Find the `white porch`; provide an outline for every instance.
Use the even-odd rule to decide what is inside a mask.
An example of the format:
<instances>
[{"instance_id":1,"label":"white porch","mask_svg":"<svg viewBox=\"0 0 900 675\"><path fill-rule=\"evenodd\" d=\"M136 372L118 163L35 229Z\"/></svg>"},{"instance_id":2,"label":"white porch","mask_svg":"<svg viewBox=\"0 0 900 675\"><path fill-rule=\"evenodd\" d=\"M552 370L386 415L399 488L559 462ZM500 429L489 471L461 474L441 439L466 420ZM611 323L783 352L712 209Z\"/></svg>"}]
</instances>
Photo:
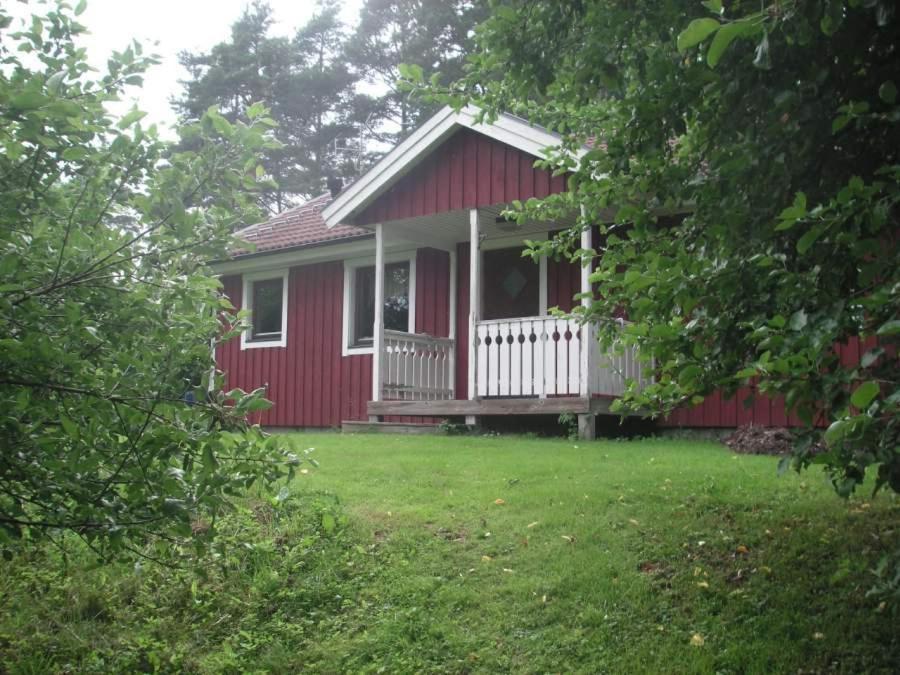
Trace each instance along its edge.
<instances>
[{"instance_id":1,"label":"white porch","mask_svg":"<svg viewBox=\"0 0 900 675\"><path fill-rule=\"evenodd\" d=\"M494 319L482 317L486 296L495 289L484 287L483 252L529 238L538 239L553 227L543 222L524 226L511 240L507 231L500 230L502 205L491 209L472 209L466 214L444 212L441 216L375 225L375 318L373 334L373 387L369 413L372 418L389 414L434 416L491 414L573 412L588 416L599 410L591 399L602 397L601 407L624 391L626 378L642 379L641 364L632 352L617 356L602 354L589 325L581 325L575 318L558 318L547 314L546 259L541 264L540 315ZM399 241L448 251L450 260L448 309L450 330L447 338L389 330L384 327L385 242L395 245ZM468 344L458 344L456 330L459 299L456 259L458 243L469 244ZM467 402L459 401L456 363L459 348L467 350ZM590 269L585 266L580 269L580 291L590 291ZM590 230L582 233L582 248L592 247Z\"/></svg>"}]
</instances>

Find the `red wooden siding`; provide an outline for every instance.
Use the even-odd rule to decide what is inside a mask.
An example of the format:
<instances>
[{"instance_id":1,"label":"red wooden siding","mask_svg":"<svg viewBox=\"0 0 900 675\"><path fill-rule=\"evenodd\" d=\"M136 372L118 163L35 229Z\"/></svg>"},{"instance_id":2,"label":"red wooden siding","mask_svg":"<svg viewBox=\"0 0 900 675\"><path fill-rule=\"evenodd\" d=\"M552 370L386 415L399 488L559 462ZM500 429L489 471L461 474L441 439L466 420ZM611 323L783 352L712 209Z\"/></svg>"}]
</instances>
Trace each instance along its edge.
<instances>
[{"instance_id":1,"label":"red wooden siding","mask_svg":"<svg viewBox=\"0 0 900 675\"><path fill-rule=\"evenodd\" d=\"M431 248L417 250L416 265L416 324L415 329L417 333L424 333L437 337L449 337L449 253Z\"/></svg>"},{"instance_id":2,"label":"red wooden siding","mask_svg":"<svg viewBox=\"0 0 900 675\"><path fill-rule=\"evenodd\" d=\"M355 219L353 223L362 225L434 214L439 212L489 206L562 192L566 189L566 176L553 177L547 170L534 168L535 157L469 129L460 129L445 141L387 191L376 199Z\"/></svg>"},{"instance_id":3,"label":"red wooden siding","mask_svg":"<svg viewBox=\"0 0 900 675\"><path fill-rule=\"evenodd\" d=\"M786 415L783 397L771 398L756 394L751 387L741 387L733 398L727 399L719 391L708 397L699 405L680 409L668 418L660 421L661 426L674 427L731 427L751 424L763 426L786 426L790 427L803 426L796 414ZM845 343L836 344L834 348L839 356L842 367L853 368L858 365L863 354L877 345L874 338L863 340L851 338ZM825 420L818 420L817 424L825 424Z\"/></svg>"},{"instance_id":4,"label":"red wooden siding","mask_svg":"<svg viewBox=\"0 0 900 675\"><path fill-rule=\"evenodd\" d=\"M366 404L370 400L372 360L370 355L341 356L342 325L343 264L339 261L291 268L289 276L287 346L283 348L260 348L241 350L238 338L217 349L218 366L226 373L227 386L249 390L263 386L267 387L267 397L275 403L273 408L262 413L256 421L266 426L303 427L336 427L343 420L366 420ZM242 283L240 275L223 278L226 293L237 308L242 307Z\"/></svg>"}]
</instances>

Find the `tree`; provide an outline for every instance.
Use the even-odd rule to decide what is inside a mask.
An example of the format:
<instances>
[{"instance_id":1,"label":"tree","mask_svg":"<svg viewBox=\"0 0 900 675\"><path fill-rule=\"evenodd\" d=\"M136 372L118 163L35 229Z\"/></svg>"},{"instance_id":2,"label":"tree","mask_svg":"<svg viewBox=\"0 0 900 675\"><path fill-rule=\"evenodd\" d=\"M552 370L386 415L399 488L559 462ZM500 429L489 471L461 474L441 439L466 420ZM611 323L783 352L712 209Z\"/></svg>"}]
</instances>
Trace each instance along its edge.
<instances>
[{"instance_id":1,"label":"tree","mask_svg":"<svg viewBox=\"0 0 900 675\"><path fill-rule=\"evenodd\" d=\"M534 254L560 253L595 259L594 290L585 319L598 325L604 342L638 346L644 359L653 360L657 381L639 391L634 384L621 403L667 413L676 406L698 402L716 389L732 393L743 383L768 396L780 395L808 426L792 460L796 467L824 464L840 494L849 495L863 480L867 467L877 466L877 485L900 491L900 366L896 355L900 330L900 266L898 258L900 179L900 117L896 78L900 68L899 21L889 0L779 1L758 5L717 0L650 3L575 0L547 3L514 0L493 3L493 15L480 29L467 75L450 88L429 88L432 94L457 105L474 100L491 116L501 109L515 112L564 135L564 148L548 164L571 172L570 193L522 205L518 215L547 218L585 208L580 224ZM834 346L861 336L868 346L858 365L842 365ZM576 251L579 230L601 222L602 243L597 251ZM611 320L623 307L631 322L622 332Z\"/></svg>"},{"instance_id":2,"label":"tree","mask_svg":"<svg viewBox=\"0 0 900 675\"><path fill-rule=\"evenodd\" d=\"M0 8L0 59L0 372L0 548L17 539L55 538L66 531L76 534L103 557L129 551L154 556L143 544L204 543L214 532L216 514L249 485L287 475L298 460L244 421L248 413L268 406L261 393L223 392L209 348L239 332L241 324L204 261L223 258L232 242L229 232L235 224L256 217L251 194L260 186L258 154L274 147L270 121L259 104L248 109L249 121L232 123L213 109L179 131L192 150L178 153L158 138L155 126L144 127L137 109L117 119L104 109L129 86L140 86L142 73L153 61L135 44L109 58L108 72L94 78L77 41L84 31L64 2L17 32L9 32L13 20Z\"/></svg>"},{"instance_id":3,"label":"tree","mask_svg":"<svg viewBox=\"0 0 900 675\"><path fill-rule=\"evenodd\" d=\"M266 211L279 212L301 199L318 195L325 187L326 174L346 171L335 148L339 139L356 137L356 130L345 121L356 78L350 74L340 55L345 38L336 3L331 0L318 2L316 14L290 39L270 36L273 17L271 7L256 0L233 25L230 40L216 45L207 53L195 54L183 52L179 62L190 72L190 79L184 82L184 95L172 104L184 120L194 119L215 104L229 121L234 121L252 103L262 102L270 107L272 116L279 124L275 134L281 145L266 152L264 166L274 182L272 186L260 193L260 204Z\"/></svg>"},{"instance_id":4,"label":"tree","mask_svg":"<svg viewBox=\"0 0 900 675\"><path fill-rule=\"evenodd\" d=\"M360 95L356 102L356 117L360 123L365 124L370 135L377 142L394 144L434 112L437 106L434 102L419 98L412 98L398 86L401 63L416 67L424 77L439 76L446 83L461 77L465 55L472 45L471 34L476 24L486 16L484 2L467 0L367 0L361 11L359 24L354 37L347 45L347 59L365 81L384 92L372 95Z\"/></svg>"}]
</instances>

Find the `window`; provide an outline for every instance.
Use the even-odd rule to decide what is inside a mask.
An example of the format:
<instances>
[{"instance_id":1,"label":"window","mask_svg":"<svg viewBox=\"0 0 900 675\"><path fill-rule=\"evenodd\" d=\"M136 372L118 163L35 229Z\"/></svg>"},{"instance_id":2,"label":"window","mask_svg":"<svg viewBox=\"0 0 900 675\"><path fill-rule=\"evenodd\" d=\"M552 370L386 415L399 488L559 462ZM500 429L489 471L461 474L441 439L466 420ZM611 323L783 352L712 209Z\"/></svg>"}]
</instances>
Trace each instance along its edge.
<instances>
[{"instance_id":1,"label":"window","mask_svg":"<svg viewBox=\"0 0 900 675\"><path fill-rule=\"evenodd\" d=\"M345 268L345 309L344 316L345 330L344 353L368 353L372 350L375 313L375 268L373 264L351 264ZM384 308L384 329L405 332L414 332L414 287L415 265L414 258L385 263L384 276Z\"/></svg>"},{"instance_id":2,"label":"window","mask_svg":"<svg viewBox=\"0 0 900 675\"><path fill-rule=\"evenodd\" d=\"M286 328L288 276L286 271L276 275L270 274L245 276L243 289L245 301L245 308L250 312L250 326L242 336L242 348L265 347L282 347L286 345Z\"/></svg>"},{"instance_id":3,"label":"window","mask_svg":"<svg viewBox=\"0 0 900 675\"><path fill-rule=\"evenodd\" d=\"M498 319L536 316L541 314L540 299L540 267L531 259L522 256L521 247L483 251L482 256L483 280L482 319Z\"/></svg>"}]
</instances>

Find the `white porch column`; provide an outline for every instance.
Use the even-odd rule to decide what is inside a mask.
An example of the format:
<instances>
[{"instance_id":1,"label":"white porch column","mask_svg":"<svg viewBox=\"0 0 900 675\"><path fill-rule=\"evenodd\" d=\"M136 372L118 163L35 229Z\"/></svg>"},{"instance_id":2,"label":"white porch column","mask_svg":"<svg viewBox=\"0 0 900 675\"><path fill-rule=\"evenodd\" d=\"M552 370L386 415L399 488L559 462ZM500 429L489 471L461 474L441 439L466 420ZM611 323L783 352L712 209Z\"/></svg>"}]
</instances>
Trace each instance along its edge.
<instances>
[{"instance_id":1,"label":"white porch column","mask_svg":"<svg viewBox=\"0 0 900 675\"><path fill-rule=\"evenodd\" d=\"M477 351L474 346L476 335L476 324L481 318L481 271L480 228L479 213L477 209L471 209L469 213L470 217L470 269L469 292L469 336L467 348L468 352L468 396L469 400L477 399L476 373L477 369ZM471 420L467 417L467 424L474 424L478 421L472 416Z\"/></svg>"},{"instance_id":2,"label":"white porch column","mask_svg":"<svg viewBox=\"0 0 900 675\"><path fill-rule=\"evenodd\" d=\"M382 376L383 351L384 347L384 318L383 314L384 304L384 233L382 224L375 224L376 255L375 260L375 292L373 338L372 401L381 401L383 397Z\"/></svg>"},{"instance_id":3,"label":"white porch column","mask_svg":"<svg viewBox=\"0 0 900 675\"><path fill-rule=\"evenodd\" d=\"M456 341L456 334L458 290L457 267L457 255L455 246L448 251L449 277L449 296L448 300L449 316L448 337L454 341L450 354L449 362L451 398L455 399L456 391L456 352L459 347Z\"/></svg>"},{"instance_id":4,"label":"white porch column","mask_svg":"<svg viewBox=\"0 0 900 675\"><path fill-rule=\"evenodd\" d=\"M580 368L579 372L580 376L579 386L580 396L590 399L592 394L590 385L592 373L592 369L596 367L592 357L596 352L593 342L593 332L589 323L583 323L580 328L581 335ZM585 440L592 440L595 436L595 419L592 412L585 415L579 415L579 437ZM580 293L589 295L592 289L590 280L592 263L582 260L580 280ZM593 248L592 233L592 226L581 231L581 249L586 250ZM590 308L591 298L582 296L581 305L585 312ZM586 209L582 204L581 211L582 220L586 219Z\"/></svg>"},{"instance_id":5,"label":"white porch column","mask_svg":"<svg viewBox=\"0 0 900 675\"><path fill-rule=\"evenodd\" d=\"M581 327L580 382L580 395L587 398L591 395L590 386L590 379L591 369L593 365L591 356L594 351L593 346L593 337L590 323L584 323ZM590 294L592 289L590 280L592 263L582 261L580 280L580 293L585 294ZM585 250L592 249L592 228L588 227L581 232L581 249ZM591 302L591 298L582 296L581 305L585 312L589 310ZM582 216L585 217L585 209L582 205Z\"/></svg>"}]
</instances>

